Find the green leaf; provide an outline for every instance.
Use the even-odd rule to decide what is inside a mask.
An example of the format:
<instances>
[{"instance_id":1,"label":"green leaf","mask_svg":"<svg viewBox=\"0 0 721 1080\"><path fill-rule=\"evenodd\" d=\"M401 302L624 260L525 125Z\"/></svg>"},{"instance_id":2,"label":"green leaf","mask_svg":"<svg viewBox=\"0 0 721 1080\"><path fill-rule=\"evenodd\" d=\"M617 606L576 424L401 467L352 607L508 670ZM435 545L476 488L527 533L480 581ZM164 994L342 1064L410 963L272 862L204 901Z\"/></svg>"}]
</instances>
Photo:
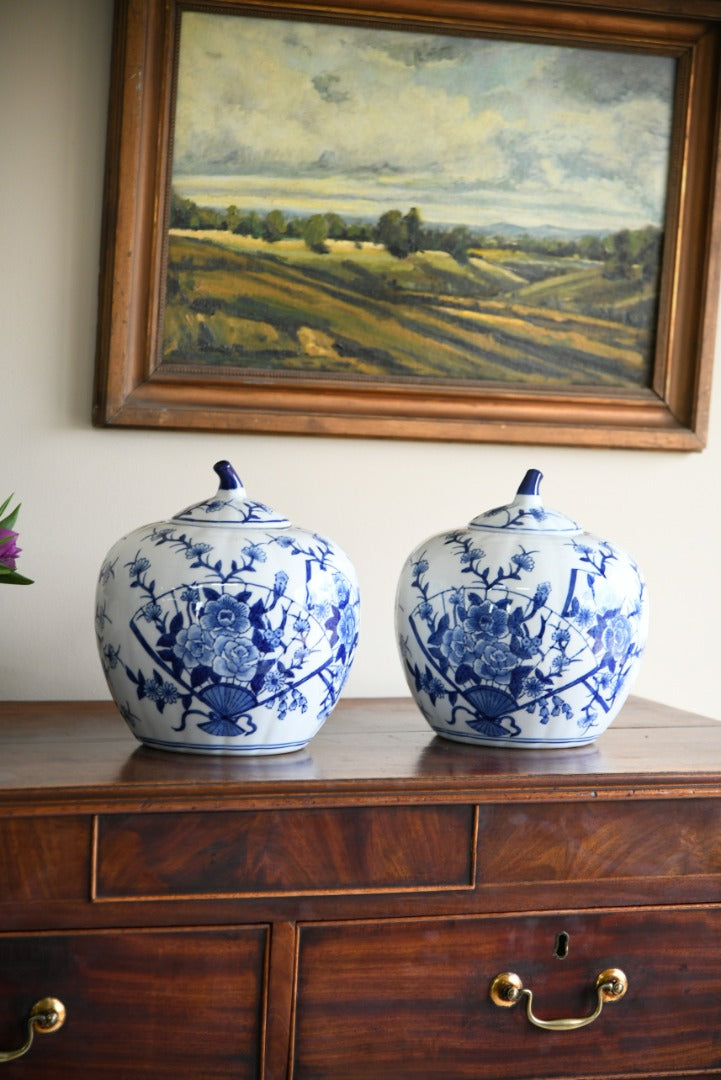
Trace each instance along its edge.
<instances>
[{"instance_id":1,"label":"green leaf","mask_svg":"<svg viewBox=\"0 0 721 1080\"><path fill-rule=\"evenodd\" d=\"M34 583L32 578L30 579L19 573L6 567L0 569L0 584L7 584L28 585Z\"/></svg>"},{"instance_id":2,"label":"green leaf","mask_svg":"<svg viewBox=\"0 0 721 1080\"><path fill-rule=\"evenodd\" d=\"M0 507L0 515L3 513L9 504L13 496L12 493L2 504Z\"/></svg>"},{"instance_id":3,"label":"green leaf","mask_svg":"<svg viewBox=\"0 0 721 1080\"><path fill-rule=\"evenodd\" d=\"M5 518L0 519L0 528L13 529L16 520L21 506L20 502ZM12 496L5 501L0 509L0 514L2 514L6 508Z\"/></svg>"}]
</instances>

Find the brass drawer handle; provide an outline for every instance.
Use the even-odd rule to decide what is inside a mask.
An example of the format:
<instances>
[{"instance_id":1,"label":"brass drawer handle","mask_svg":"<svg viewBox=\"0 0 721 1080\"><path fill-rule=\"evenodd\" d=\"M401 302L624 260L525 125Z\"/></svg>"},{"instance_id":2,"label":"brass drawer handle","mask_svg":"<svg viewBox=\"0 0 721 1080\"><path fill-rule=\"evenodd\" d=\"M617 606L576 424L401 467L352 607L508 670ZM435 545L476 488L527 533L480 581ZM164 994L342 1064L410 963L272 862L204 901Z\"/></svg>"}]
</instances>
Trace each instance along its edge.
<instances>
[{"instance_id":1,"label":"brass drawer handle","mask_svg":"<svg viewBox=\"0 0 721 1080\"><path fill-rule=\"evenodd\" d=\"M497 975L492 982L490 989L490 997L494 1004L501 1007L511 1007L517 1004L524 995L527 997L527 1016L530 1022L539 1028L556 1031L573 1030L589 1025L600 1016L604 1003L617 1001L627 992L628 982L624 972L616 968L610 968L601 972L596 979L597 1003L595 1010L588 1017L551 1020L541 1020L532 1011L533 994L531 990L524 987L518 975L508 972Z\"/></svg>"},{"instance_id":2,"label":"brass drawer handle","mask_svg":"<svg viewBox=\"0 0 721 1080\"><path fill-rule=\"evenodd\" d=\"M35 1032L44 1033L51 1033L62 1027L66 1017L66 1008L60 1000L52 997L47 997L38 1001L32 1006L27 1021L27 1039L23 1046L16 1050L5 1052L0 1051L0 1063L12 1061L26 1054L31 1048Z\"/></svg>"}]
</instances>

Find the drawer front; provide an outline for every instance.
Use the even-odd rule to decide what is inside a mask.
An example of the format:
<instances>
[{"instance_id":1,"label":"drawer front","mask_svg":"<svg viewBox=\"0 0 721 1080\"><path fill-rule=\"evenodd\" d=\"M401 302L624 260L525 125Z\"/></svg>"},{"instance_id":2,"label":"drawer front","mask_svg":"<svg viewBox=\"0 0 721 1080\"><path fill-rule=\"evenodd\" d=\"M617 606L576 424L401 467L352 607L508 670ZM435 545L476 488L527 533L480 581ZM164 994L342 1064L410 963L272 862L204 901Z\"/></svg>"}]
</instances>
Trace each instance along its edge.
<instances>
[{"instance_id":1,"label":"drawer front","mask_svg":"<svg viewBox=\"0 0 721 1080\"><path fill-rule=\"evenodd\" d=\"M721 1069L721 909L677 909L520 917L389 920L302 926L300 930L292 1077L296 1080L376 1080L380 1076L411 1080L533 1080L613 1076L657 1078L682 1067L686 1070ZM524 1002L504 1009L491 1003L488 990L496 974L514 971L533 992L533 1013L542 1019L587 1018L596 1006L595 978L606 968L622 968L628 979L628 991L620 1000L606 1003L596 1021L576 1031L544 1031L528 1022Z\"/></svg>"},{"instance_id":2,"label":"drawer front","mask_svg":"<svg viewBox=\"0 0 721 1080\"><path fill-rule=\"evenodd\" d=\"M721 799L698 799L682 801L599 802L487 806L480 809L478 883L511 885L635 879L676 878L675 887L688 888L690 878L717 877L721 886ZM607 890L599 895L608 900Z\"/></svg>"},{"instance_id":3,"label":"drawer front","mask_svg":"<svg viewBox=\"0 0 721 1080\"><path fill-rule=\"evenodd\" d=\"M71 816L67 817L34 817L10 819L0 822L0 903L29 903L34 901L87 900L90 886L91 818Z\"/></svg>"},{"instance_id":4,"label":"drawer front","mask_svg":"<svg viewBox=\"0 0 721 1080\"><path fill-rule=\"evenodd\" d=\"M102 1077L111 1080L175 1080L188 1074L205 1079L258 1076L267 931L263 927L201 931L64 933L44 935L0 935L0 1051L10 1051L23 1045L26 1033L25 1019L34 1003L48 995L60 999L67 1009L66 1022L57 1032L36 1035L28 1054L2 1067L8 1080L15 1076L45 1080L75 1080L79 1077Z\"/></svg>"},{"instance_id":5,"label":"drawer front","mask_svg":"<svg viewBox=\"0 0 721 1080\"><path fill-rule=\"evenodd\" d=\"M475 811L470 806L383 807L249 812L224 812L104 816L99 819L94 897L98 900L271 895L473 887Z\"/></svg>"}]
</instances>

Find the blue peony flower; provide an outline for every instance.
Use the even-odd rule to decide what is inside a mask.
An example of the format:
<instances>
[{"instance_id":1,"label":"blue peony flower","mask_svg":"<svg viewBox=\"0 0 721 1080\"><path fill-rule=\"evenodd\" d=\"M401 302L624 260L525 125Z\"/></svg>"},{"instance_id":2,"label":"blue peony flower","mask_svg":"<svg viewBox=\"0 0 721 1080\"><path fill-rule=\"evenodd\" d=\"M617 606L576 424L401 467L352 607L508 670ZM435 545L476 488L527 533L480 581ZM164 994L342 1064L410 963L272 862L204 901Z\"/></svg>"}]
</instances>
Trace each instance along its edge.
<instances>
[{"instance_id":1,"label":"blue peony flower","mask_svg":"<svg viewBox=\"0 0 721 1080\"><path fill-rule=\"evenodd\" d=\"M172 650L187 670L191 670L199 665L210 666L213 659L212 639L199 625L194 624L187 628L182 628L178 633Z\"/></svg>"},{"instance_id":2,"label":"blue peony flower","mask_svg":"<svg viewBox=\"0 0 721 1080\"><path fill-rule=\"evenodd\" d=\"M258 650L249 638L243 638L236 635L221 634L214 641L214 657L212 665L214 672L222 677L233 678L243 681L250 681L253 677L257 668L260 657Z\"/></svg>"},{"instance_id":3,"label":"blue peony flower","mask_svg":"<svg viewBox=\"0 0 721 1080\"><path fill-rule=\"evenodd\" d=\"M221 633L226 634L241 634L248 630L250 623L248 605L228 595L223 595L220 599L209 601L206 606L200 619L200 623L203 629L213 634Z\"/></svg>"},{"instance_id":4,"label":"blue peony flower","mask_svg":"<svg viewBox=\"0 0 721 1080\"><path fill-rule=\"evenodd\" d=\"M452 629L447 630L443 635L442 641L443 651L451 660L454 664L459 665L465 661L472 648L472 639L466 632L462 626L457 626Z\"/></svg>"},{"instance_id":5,"label":"blue peony flower","mask_svg":"<svg viewBox=\"0 0 721 1080\"><path fill-rule=\"evenodd\" d=\"M350 607L346 607L341 614L338 625L337 631L340 638L346 645L350 645L354 641L357 630L357 624L354 610Z\"/></svg>"},{"instance_id":6,"label":"blue peony flower","mask_svg":"<svg viewBox=\"0 0 721 1080\"><path fill-rule=\"evenodd\" d=\"M609 621L603 633L603 642L606 649L611 655L617 658L624 656L633 637L631 627L627 618L622 615L618 614Z\"/></svg>"},{"instance_id":7,"label":"blue peony flower","mask_svg":"<svg viewBox=\"0 0 721 1080\"><path fill-rule=\"evenodd\" d=\"M338 606L342 607L348 604L350 600L350 587L346 578L340 574L334 574L334 584Z\"/></svg>"},{"instance_id":8,"label":"blue peony flower","mask_svg":"<svg viewBox=\"0 0 721 1080\"><path fill-rule=\"evenodd\" d=\"M473 604L469 607L463 627L471 634L477 633L486 639L494 639L502 637L507 632L508 622L508 617L505 610L487 600L480 604Z\"/></svg>"},{"instance_id":9,"label":"blue peony flower","mask_svg":"<svg viewBox=\"0 0 721 1080\"><path fill-rule=\"evenodd\" d=\"M478 676L502 684L508 684L518 661L507 645L501 642L492 642L485 645L482 654L474 661L473 668Z\"/></svg>"}]
</instances>

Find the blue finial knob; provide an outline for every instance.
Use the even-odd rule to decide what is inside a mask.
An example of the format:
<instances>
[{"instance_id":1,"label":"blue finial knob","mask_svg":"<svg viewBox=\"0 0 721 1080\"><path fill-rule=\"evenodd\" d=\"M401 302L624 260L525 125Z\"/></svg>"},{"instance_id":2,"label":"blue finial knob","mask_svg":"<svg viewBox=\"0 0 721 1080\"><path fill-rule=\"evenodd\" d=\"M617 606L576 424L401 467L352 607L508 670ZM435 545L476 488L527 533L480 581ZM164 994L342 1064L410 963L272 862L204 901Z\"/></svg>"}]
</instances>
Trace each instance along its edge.
<instances>
[{"instance_id":1,"label":"blue finial knob","mask_svg":"<svg viewBox=\"0 0 721 1080\"><path fill-rule=\"evenodd\" d=\"M244 488L241 481L230 462L224 460L217 462L214 466L214 470L217 474L220 480L220 489L230 491Z\"/></svg>"},{"instance_id":2,"label":"blue finial knob","mask_svg":"<svg viewBox=\"0 0 721 1080\"><path fill-rule=\"evenodd\" d=\"M538 469L529 469L526 473L517 492L518 495L538 495L543 474Z\"/></svg>"}]
</instances>

